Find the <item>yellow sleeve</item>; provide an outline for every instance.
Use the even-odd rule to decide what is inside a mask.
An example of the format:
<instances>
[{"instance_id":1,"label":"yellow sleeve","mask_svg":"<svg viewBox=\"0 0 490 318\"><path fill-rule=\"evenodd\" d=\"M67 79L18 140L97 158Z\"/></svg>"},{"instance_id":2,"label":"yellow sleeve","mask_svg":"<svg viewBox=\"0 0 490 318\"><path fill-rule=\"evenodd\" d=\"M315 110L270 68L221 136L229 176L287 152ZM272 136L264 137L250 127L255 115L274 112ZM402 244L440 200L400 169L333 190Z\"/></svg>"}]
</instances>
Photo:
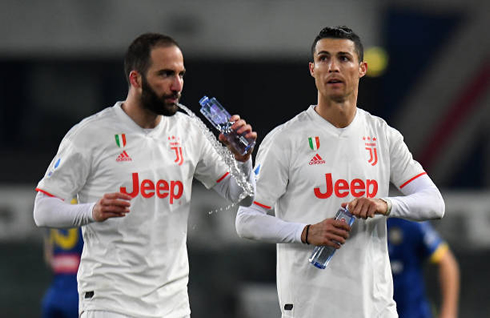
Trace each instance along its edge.
<instances>
[{"instance_id":1,"label":"yellow sleeve","mask_svg":"<svg viewBox=\"0 0 490 318\"><path fill-rule=\"evenodd\" d=\"M431 264L432 263L439 263L443 256L448 250L449 248L447 244L448 243L443 243L438 246L438 247L432 254L429 260Z\"/></svg>"}]
</instances>

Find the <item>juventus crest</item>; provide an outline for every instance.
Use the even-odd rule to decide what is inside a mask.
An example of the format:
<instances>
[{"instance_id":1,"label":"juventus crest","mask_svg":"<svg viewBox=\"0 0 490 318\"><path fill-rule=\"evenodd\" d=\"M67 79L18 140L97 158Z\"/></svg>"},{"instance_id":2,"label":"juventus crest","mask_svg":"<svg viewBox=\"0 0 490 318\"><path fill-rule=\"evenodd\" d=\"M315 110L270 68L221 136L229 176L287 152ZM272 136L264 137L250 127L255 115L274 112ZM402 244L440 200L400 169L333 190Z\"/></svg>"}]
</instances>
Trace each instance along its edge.
<instances>
[{"instance_id":1,"label":"juventus crest","mask_svg":"<svg viewBox=\"0 0 490 318\"><path fill-rule=\"evenodd\" d=\"M376 137L363 137L363 141L365 142L365 148L368 152L369 157L368 158L368 163L374 166L378 163L377 145L376 142L377 141Z\"/></svg>"},{"instance_id":2,"label":"juventus crest","mask_svg":"<svg viewBox=\"0 0 490 318\"><path fill-rule=\"evenodd\" d=\"M183 156L182 148L180 142L180 138L173 136L168 137L168 138L170 146L170 149L174 150L176 158L175 158L174 162L178 164L179 166L182 165L183 161L184 161Z\"/></svg>"}]
</instances>

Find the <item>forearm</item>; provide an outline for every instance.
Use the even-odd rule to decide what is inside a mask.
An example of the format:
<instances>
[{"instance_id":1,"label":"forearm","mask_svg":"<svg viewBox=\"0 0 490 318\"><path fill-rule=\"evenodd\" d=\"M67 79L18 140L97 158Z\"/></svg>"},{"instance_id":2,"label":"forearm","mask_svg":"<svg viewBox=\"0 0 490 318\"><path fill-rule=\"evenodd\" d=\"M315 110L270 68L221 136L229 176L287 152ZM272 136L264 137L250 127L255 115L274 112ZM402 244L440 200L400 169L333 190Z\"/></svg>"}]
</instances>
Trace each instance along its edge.
<instances>
[{"instance_id":1,"label":"forearm","mask_svg":"<svg viewBox=\"0 0 490 318\"><path fill-rule=\"evenodd\" d=\"M253 205L249 207L240 207L236 217L236 229L239 236L244 238L272 243L301 243L301 235L306 224L291 222L287 222L276 217L267 214L265 209Z\"/></svg>"},{"instance_id":2,"label":"forearm","mask_svg":"<svg viewBox=\"0 0 490 318\"><path fill-rule=\"evenodd\" d=\"M35 201L33 214L36 225L40 227L67 228L78 227L93 222L92 214L92 210L95 203L79 204L69 204L58 198L48 196L38 191Z\"/></svg>"},{"instance_id":3,"label":"forearm","mask_svg":"<svg viewBox=\"0 0 490 318\"><path fill-rule=\"evenodd\" d=\"M441 260L439 266L439 281L441 293L441 301L440 318L456 318L458 314L459 286L459 267L456 260L449 249Z\"/></svg>"},{"instance_id":4,"label":"forearm","mask_svg":"<svg viewBox=\"0 0 490 318\"><path fill-rule=\"evenodd\" d=\"M215 185L213 188L215 191L228 200L232 202L236 202L239 200L240 196L244 190L241 188L233 177L228 177ZM252 162L251 158L245 162L237 162L238 166L242 173L246 175L246 180L252 185L255 193L255 180L253 172ZM239 204L244 206L248 206L252 204L254 196L246 196Z\"/></svg>"},{"instance_id":5,"label":"forearm","mask_svg":"<svg viewBox=\"0 0 490 318\"><path fill-rule=\"evenodd\" d=\"M420 221L434 219L439 219L444 216L445 206L441 193L432 181L428 176L421 176L401 190L404 196L390 197L392 204L392 210L389 216L403 218L416 221Z\"/></svg>"}]
</instances>

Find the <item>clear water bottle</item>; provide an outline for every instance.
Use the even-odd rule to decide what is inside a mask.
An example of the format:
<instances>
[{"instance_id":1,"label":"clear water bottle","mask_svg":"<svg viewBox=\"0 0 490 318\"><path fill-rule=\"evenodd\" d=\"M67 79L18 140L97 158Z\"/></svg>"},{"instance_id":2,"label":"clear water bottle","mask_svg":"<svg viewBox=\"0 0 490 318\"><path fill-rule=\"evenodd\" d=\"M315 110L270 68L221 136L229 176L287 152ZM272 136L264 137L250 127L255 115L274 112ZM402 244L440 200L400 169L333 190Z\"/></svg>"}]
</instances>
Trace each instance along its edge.
<instances>
[{"instance_id":1,"label":"clear water bottle","mask_svg":"<svg viewBox=\"0 0 490 318\"><path fill-rule=\"evenodd\" d=\"M325 269L328 264L333 256L336 250L334 247L328 246L316 246L308 261L316 267L321 269ZM341 208L337 212L335 218L337 220L341 220L346 222L351 227L356 217L349 212L347 208Z\"/></svg>"},{"instance_id":2,"label":"clear water bottle","mask_svg":"<svg viewBox=\"0 0 490 318\"><path fill-rule=\"evenodd\" d=\"M234 148L242 155L246 154L255 144L255 140L250 138L248 139L243 136L246 134L239 135L234 131L230 127L234 124L230 120L231 115L224 108L214 97L210 98L204 96L199 102L201 106L200 112L212 123L214 127L220 131L227 139Z\"/></svg>"}]
</instances>

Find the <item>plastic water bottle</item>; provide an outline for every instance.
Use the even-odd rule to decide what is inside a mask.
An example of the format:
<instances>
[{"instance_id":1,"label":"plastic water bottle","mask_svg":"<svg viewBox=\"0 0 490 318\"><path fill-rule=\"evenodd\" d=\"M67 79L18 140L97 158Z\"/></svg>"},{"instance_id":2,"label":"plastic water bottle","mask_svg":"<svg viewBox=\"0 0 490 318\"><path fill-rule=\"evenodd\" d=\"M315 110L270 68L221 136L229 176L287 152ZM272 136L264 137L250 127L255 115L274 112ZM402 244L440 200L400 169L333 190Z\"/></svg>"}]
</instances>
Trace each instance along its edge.
<instances>
[{"instance_id":1,"label":"plastic water bottle","mask_svg":"<svg viewBox=\"0 0 490 318\"><path fill-rule=\"evenodd\" d=\"M316 267L321 269L325 269L328 264L333 256L336 250L334 247L328 246L316 246L308 261ZM341 220L346 222L351 227L356 217L349 212L347 208L341 208L337 212L335 218L337 220Z\"/></svg>"},{"instance_id":2,"label":"plastic water bottle","mask_svg":"<svg viewBox=\"0 0 490 318\"><path fill-rule=\"evenodd\" d=\"M245 155L249 150L249 149L255 145L255 140L249 138L249 139L244 137L245 133L241 135L239 135L234 131L230 128L234 123L229 121L231 116L224 108L214 97L210 98L204 96L199 102L201 106L200 112L212 123L214 127L220 131L227 139L230 143L241 155Z\"/></svg>"}]
</instances>

